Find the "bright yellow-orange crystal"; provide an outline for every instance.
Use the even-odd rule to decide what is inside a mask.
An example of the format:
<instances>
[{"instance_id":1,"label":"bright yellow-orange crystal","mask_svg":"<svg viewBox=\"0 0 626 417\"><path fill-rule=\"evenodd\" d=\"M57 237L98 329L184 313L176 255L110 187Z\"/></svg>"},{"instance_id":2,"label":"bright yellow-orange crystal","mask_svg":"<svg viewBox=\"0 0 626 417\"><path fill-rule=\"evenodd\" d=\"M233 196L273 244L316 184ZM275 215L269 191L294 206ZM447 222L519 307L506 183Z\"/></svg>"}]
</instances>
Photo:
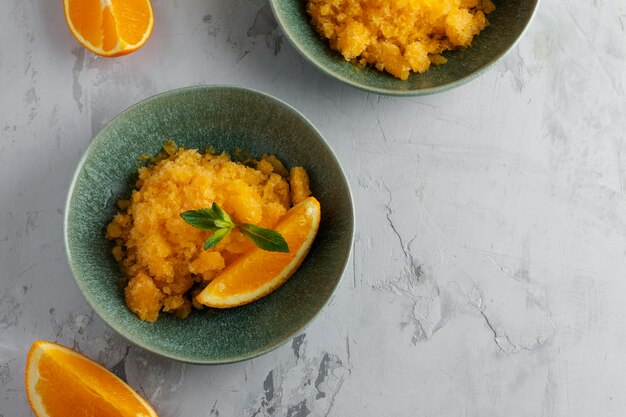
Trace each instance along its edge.
<instances>
[{"instance_id":1,"label":"bright yellow-orange crystal","mask_svg":"<svg viewBox=\"0 0 626 417\"><path fill-rule=\"evenodd\" d=\"M433 64L445 63L446 59L440 53L469 46L475 36L489 24L485 15L496 9L491 0L308 0L307 10L317 31L325 38L329 40L331 48L341 53L347 61L354 60L361 64L371 64L381 71L386 71L396 77L405 80L411 72L423 73Z\"/></svg>"},{"instance_id":2,"label":"bright yellow-orange crystal","mask_svg":"<svg viewBox=\"0 0 626 417\"><path fill-rule=\"evenodd\" d=\"M200 153L196 150L184 150L167 141L161 155L149 166L139 169L139 178L130 200L119 200L120 210L107 227L107 238L116 242L112 253L121 264L129 280L125 293L126 304L141 320L156 321L161 310L185 318L191 311L192 297L238 256L255 248L254 244L236 228L215 247L207 251L203 250L203 243L212 234L187 224L179 215L185 211L209 207L215 202L232 217L236 223L251 223L266 228L273 228L295 202L310 195L307 172L302 168L293 167L290 180L288 172L275 156L264 155L261 160L247 164L231 161L227 154Z\"/></svg>"}]
</instances>

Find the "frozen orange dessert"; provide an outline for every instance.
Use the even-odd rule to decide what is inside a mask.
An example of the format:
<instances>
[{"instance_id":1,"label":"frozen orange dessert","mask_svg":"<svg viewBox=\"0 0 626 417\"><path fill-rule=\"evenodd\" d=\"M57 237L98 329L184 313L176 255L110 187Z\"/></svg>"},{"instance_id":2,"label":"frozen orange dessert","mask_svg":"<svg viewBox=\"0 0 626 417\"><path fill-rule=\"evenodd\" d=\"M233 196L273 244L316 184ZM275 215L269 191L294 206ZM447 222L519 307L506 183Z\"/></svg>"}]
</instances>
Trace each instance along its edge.
<instances>
[{"instance_id":1,"label":"frozen orange dessert","mask_svg":"<svg viewBox=\"0 0 626 417\"><path fill-rule=\"evenodd\" d=\"M308 0L307 10L312 19L312 23L321 36L329 40L331 48L341 53L346 60L365 65L369 64L381 71L385 71L402 80L407 79L411 72L423 73L433 64L443 64L447 61L442 52L470 46L474 37L480 33L488 24L486 15L496 9L491 0Z\"/></svg>"},{"instance_id":2,"label":"frozen orange dessert","mask_svg":"<svg viewBox=\"0 0 626 417\"><path fill-rule=\"evenodd\" d=\"M129 280L125 290L125 301L130 310L144 321L156 321L161 311L185 318L190 314L192 307L203 308L202 303L197 300L197 295L241 256L257 249L257 230L277 228L293 206L312 198L306 171L299 166L288 170L275 156L263 155L259 160L233 161L228 154L184 149L169 141L148 166L139 169L139 177L130 199L118 201L119 211L108 226L106 233L107 238L114 241L113 253ZM183 214L205 211L211 213L210 207L217 207L228 219L215 222L217 227L197 228ZM290 239L289 229L281 226L286 231L284 244L293 249L293 257L301 252L298 247L290 247L298 242ZM227 229L228 234L216 231L218 226ZM254 297L244 297L248 301L253 301Z\"/></svg>"}]
</instances>

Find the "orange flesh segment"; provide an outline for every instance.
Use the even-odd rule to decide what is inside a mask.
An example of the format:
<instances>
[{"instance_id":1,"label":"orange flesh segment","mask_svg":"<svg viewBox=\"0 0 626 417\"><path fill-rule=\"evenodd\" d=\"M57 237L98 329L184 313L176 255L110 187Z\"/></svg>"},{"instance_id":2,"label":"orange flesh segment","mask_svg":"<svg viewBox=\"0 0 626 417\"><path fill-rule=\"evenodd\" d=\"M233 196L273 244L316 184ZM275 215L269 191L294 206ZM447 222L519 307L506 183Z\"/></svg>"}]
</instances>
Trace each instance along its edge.
<instances>
[{"instance_id":1,"label":"orange flesh segment","mask_svg":"<svg viewBox=\"0 0 626 417\"><path fill-rule=\"evenodd\" d=\"M238 258L218 275L197 297L197 301L208 306L220 308L232 307L248 303L268 294L285 282L301 264L308 252L319 227L320 215L320 204L314 197L309 197L288 211L275 228L285 239L290 249L290 253L274 252L269 252L256 247Z\"/></svg>"},{"instance_id":2,"label":"orange flesh segment","mask_svg":"<svg viewBox=\"0 0 626 417\"><path fill-rule=\"evenodd\" d=\"M118 23L119 36L129 45L135 45L144 38L146 30L145 23L152 19L152 13L150 3L145 0L110 0L111 6L115 19Z\"/></svg>"},{"instance_id":3,"label":"orange flesh segment","mask_svg":"<svg viewBox=\"0 0 626 417\"><path fill-rule=\"evenodd\" d=\"M85 0L81 1L74 1L68 2L69 6L66 10L67 15L73 24L77 32L79 32L86 41L97 47L102 47L102 34L101 30L103 18L102 8L102 4L101 0Z\"/></svg>"},{"instance_id":4,"label":"orange flesh segment","mask_svg":"<svg viewBox=\"0 0 626 417\"><path fill-rule=\"evenodd\" d=\"M114 17L112 13L111 6L105 8L103 12L102 23L102 44L101 46L104 51L108 52L114 49L118 44L119 40L117 34L116 22Z\"/></svg>"},{"instance_id":5,"label":"orange flesh segment","mask_svg":"<svg viewBox=\"0 0 626 417\"><path fill-rule=\"evenodd\" d=\"M87 415L93 417L157 417L155 412L124 382L104 368L87 358L65 347L50 342L36 341L29 353L27 367L27 387L29 399L37 417L56 417L78 415ZM35 382L30 380L34 374L36 378Z\"/></svg>"}]
</instances>

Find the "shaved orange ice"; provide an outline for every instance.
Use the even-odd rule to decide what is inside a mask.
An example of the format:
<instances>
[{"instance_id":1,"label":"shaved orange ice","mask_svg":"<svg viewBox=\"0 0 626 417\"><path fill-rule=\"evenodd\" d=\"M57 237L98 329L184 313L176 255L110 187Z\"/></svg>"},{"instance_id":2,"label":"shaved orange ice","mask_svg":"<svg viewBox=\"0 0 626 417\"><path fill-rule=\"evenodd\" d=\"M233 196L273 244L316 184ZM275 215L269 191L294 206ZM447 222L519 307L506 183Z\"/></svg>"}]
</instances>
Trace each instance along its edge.
<instances>
[{"instance_id":1,"label":"shaved orange ice","mask_svg":"<svg viewBox=\"0 0 626 417\"><path fill-rule=\"evenodd\" d=\"M259 160L233 161L227 153L204 152L178 147L170 140L148 166L139 169L139 177L130 199L118 201L119 210L107 228L106 237L114 242L113 255L120 264L128 282L125 288L125 301L130 310L143 320L154 322L162 311L185 319L194 308L203 309L203 304L196 296L241 256L259 248L236 227L213 248L204 251L203 244L213 233L193 227L179 216L185 211L202 209L216 203L238 223L247 223L274 230L291 209L310 197L309 180L306 170L297 166L288 171L279 159L271 155L263 155ZM276 254L263 251L263 257Z\"/></svg>"},{"instance_id":2,"label":"shaved orange ice","mask_svg":"<svg viewBox=\"0 0 626 417\"><path fill-rule=\"evenodd\" d=\"M467 47L471 45L473 38L489 25L486 15L496 9L491 0L308 0L307 7L312 23L321 36L329 41L331 48L339 52L347 60L363 65L371 65L381 71L385 71L398 78L406 80L412 72L423 73L431 66L446 63L447 59L441 55L443 52Z\"/></svg>"}]
</instances>

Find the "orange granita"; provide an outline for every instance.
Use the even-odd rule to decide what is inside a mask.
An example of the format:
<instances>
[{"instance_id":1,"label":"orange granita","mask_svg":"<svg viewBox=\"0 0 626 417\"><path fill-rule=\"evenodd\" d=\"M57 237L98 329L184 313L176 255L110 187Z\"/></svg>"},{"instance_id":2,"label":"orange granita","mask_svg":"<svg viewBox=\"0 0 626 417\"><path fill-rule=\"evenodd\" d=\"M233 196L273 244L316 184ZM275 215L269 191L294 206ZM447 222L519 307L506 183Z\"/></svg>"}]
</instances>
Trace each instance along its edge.
<instances>
[{"instance_id":1,"label":"orange granita","mask_svg":"<svg viewBox=\"0 0 626 417\"><path fill-rule=\"evenodd\" d=\"M182 212L210 207L214 201L238 223L250 223L266 228L274 228L291 206L310 195L308 176L303 168L295 167L289 172L275 156L265 155L258 161L243 163L232 161L228 154L201 153L196 150L185 150L168 141L161 152L149 166L139 169L139 178L130 200L118 200L119 211L107 227L107 238L114 241L113 255L119 261L129 280L125 290L126 305L141 319L152 322L156 320L160 311L171 313L183 318L190 314L193 295L197 294L216 276L239 256L255 248L254 244L236 228L214 248L204 251L203 245L210 233L187 224L180 216ZM192 303L199 309L201 304Z\"/></svg>"},{"instance_id":2,"label":"orange granita","mask_svg":"<svg viewBox=\"0 0 626 417\"><path fill-rule=\"evenodd\" d=\"M421 73L425 72L432 64L440 64L448 61L440 54L445 51L457 49L469 46L474 36L478 34L489 24L485 15L496 9L491 0L308 0L307 10L317 31L330 42L330 46L342 54L347 61L354 60L361 64L371 64L381 71L385 71L400 79L407 79L411 71Z\"/></svg>"}]
</instances>

